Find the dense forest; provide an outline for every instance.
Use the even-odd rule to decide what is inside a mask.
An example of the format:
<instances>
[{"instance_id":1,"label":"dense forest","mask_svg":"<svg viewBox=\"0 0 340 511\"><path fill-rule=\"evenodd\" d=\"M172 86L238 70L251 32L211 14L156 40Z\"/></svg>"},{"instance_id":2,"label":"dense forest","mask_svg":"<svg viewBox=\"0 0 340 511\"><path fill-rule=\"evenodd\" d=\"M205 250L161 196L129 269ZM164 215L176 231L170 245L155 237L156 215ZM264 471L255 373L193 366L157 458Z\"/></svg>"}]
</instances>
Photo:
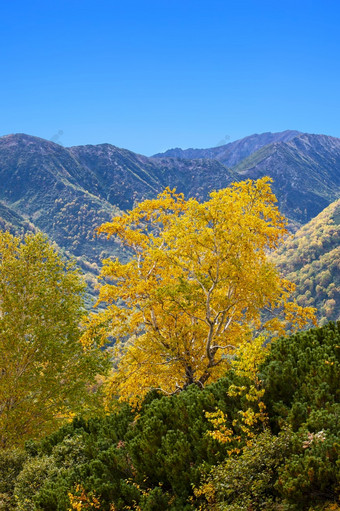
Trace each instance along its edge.
<instances>
[{"instance_id":1,"label":"dense forest","mask_svg":"<svg viewBox=\"0 0 340 511\"><path fill-rule=\"evenodd\" d=\"M21 238L0 230L0 509L25 511L120 510L328 511L339 509L339 401L340 323L327 321L334 318L334 297L338 290L335 266L325 267L330 260L336 261L339 216L336 202L300 232L290 248L286 220L279 211L269 177L253 181L242 181L211 194L204 203L167 188L154 199L149 199L101 226L99 231L123 247L130 258L104 258L100 277L101 283L96 312L86 313L84 307L86 286L74 263L64 259L43 234L30 232ZM298 252L301 258L286 260L287 251ZM319 264L315 282L310 278L312 265ZM317 311L322 295L327 295L326 306ZM267 256L283 246L276 259ZM290 263L283 276L279 269Z\"/></svg>"}]
</instances>

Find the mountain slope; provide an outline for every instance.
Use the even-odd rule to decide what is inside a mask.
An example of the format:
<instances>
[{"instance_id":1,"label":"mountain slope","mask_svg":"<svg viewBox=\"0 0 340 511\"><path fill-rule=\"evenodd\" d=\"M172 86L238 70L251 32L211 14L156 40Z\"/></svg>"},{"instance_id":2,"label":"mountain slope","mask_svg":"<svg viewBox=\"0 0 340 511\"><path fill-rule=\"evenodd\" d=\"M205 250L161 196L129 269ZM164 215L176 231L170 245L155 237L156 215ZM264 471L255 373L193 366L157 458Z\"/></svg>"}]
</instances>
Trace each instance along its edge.
<instances>
[{"instance_id":1,"label":"mountain slope","mask_svg":"<svg viewBox=\"0 0 340 511\"><path fill-rule=\"evenodd\" d=\"M0 203L0 230L4 231L8 231L12 234L23 234L27 232L34 232L37 230L33 224L4 204Z\"/></svg>"},{"instance_id":2,"label":"mountain slope","mask_svg":"<svg viewBox=\"0 0 340 511\"><path fill-rule=\"evenodd\" d=\"M266 175L273 177L273 189L278 199L280 210L290 219L290 226L293 230L307 222L340 196L340 139L323 135L316 135L304 134L294 131L286 131L281 133L266 133L259 135L254 135L220 147L208 149L190 149L184 150L178 149L170 150L163 154L154 155L158 158L162 156L190 157L194 158L203 157L214 158L230 166L237 175L238 179L257 179Z\"/></svg>"},{"instance_id":3,"label":"mountain slope","mask_svg":"<svg viewBox=\"0 0 340 511\"><path fill-rule=\"evenodd\" d=\"M271 176L274 180L273 189L278 199L281 211L291 219L301 224L307 222L340 196L340 139L328 136L303 134L287 142L275 143L265 147L254 153L234 167L234 171L243 179L257 179L266 175Z\"/></svg>"},{"instance_id":4,"label":"mountain slope","mask_svg":"<svg viewBox=\"0 0 340 511\"><path fill-rule=\"evenodd\" d=\"M26 135L11 135L0 138L0 228L18 232L39 229L46 233L63 250L77 258L92 286L101 258L113 255L127 256L123 247L113 240L95 237L95 229L121 211L132 208L136 202L154 197L166 187L175 188L187 197L194 196L202 200L206 199L210 191L228 186L231 182L249 178L255 179L267 174L274 178L273 188L279 200L279 207L288 217L292 226L301 226L340 196L340 139L318 135L307 135L292 131L279 134L255 135L234 143L235 151L234 156L229 155L229 161L237 161L243 153L248 155L231 170L219 161L211 159L188 159L168 157L149 158L108 144L82 146L66 148L49 141ZM251 153L247 153L271 140L276 140Z\"/></svg>"},{"instance_id":5,"label":"mountain slope","mask_svg":"<svg viewBox=\"0 0 340 511\"><path fill-rule=\"evenodd\" d=\"M270 133L270 132L248 136L244 138L221 146L205 149L188 149L184 150L179 148L169 150L164 153L159 153L153 156L157 158L164 157L187 158L193 159L202 158L214 159L219 161L228 167L233 167L239 163L242 160L263 147L276 142L284 142L289 141L302 133L292 130L288 130L277 133Z\"/></svg>"},{"instance_id":6,"label":"mountain slope","mask_svg":"<svg viewBox=\"0 0 340 511\"><path fill-rule=\"evenodd\" d=\"M334 202L316 217L296 232L294 236L289 238L273 257L281 272L290 280L296 284L295 296L300 305L317 307L318 311L318 319L322 324L330 320L340 320L340 199Z\"/></svg>"},{"instance_id":7,"label":"mountain slope","mask_svg":"<svg viewBox=\"0 0 340 511\"><path fill-rule=\"evenodd\" d=\"M94 240L93 234L96 227L109 219L120 210L131 209L135 202L154 197L167 186L176 189L187 197L194 196L202 200L206 199L210 191L228 186L233 181L250 178L254 180L267 174L274 179L273 188L278 198L279 207L291 222L291 226L306 223L340 195L340 139L318 135L297 134L294 130L281 133L254 135L228 145L235 148L228 161L235 161L241 156L272 140L276 142L264 146L249 155L231 170L217 160L205 159L161 158L150 158L107 144L72 147L68 149L48 141L26 135L11 135L0 138L0 202L17 214L23 216L76 256L87 255L90 261L98 262L102 251L112 252L112 243L107 244L105 240Z\"/></svg>"},{"instance_id":8,"label":"mountain slope","mask_svg":"<svg viewBox=\"0 0 340 511\"><path fill-rule=\"evenodd\" d=\"M98 251L103 250L108 245L105 240L94 240L93 236L95 227L111 218L114 211L112 205L105 201L101 200L89 191L83 188L79 182L88 179L83 169L68 150L56 144L34 137L23 135L15 135L0 138L0 202L13 212L30 220L38 228L49 235L52 240L76 256L82 256L86 254L91 261L98 259Z\"/></svg>"},{"instance_id":9,"label":"mountain slope","mask_svg":"<svg viewBox=\"0 0 340 511\"><path fill-rule=\"evenodd\" d=\"M75 256L85 258L91 263L98 263L102 256L112 255L123 249L112 241L108 242L105 238L94 238L95 228L108 221L122 209L132 208L135 202L154 197L167 186L174 187L187 196L194 195L202 199L212 190L227 186L236 178L234 173L218 162L206 160L191 161L193 160L152 159L107 144L66 148L40 138L20 134L0 137L0 203L6 210L4 221L10 210L14 216L24 217L48 235L52 240Z\"/></svg>"},{"instance_id":10,"label":"mountain slope","mask_svg":"<svg viewBox=\"0 0 340 511\"><path fill-rule=\"evenodd\" d=\"M85 146L71 147L69 151L86 170L94 176L98 185L95 189L95 194L122 209L132 208L135 201L139 201L149 198L154 197L166 187L175 188L187 196L195 196L201 199L205 199L210 191L227 186L233 181L237 179L237 175L219 162L207 160L186 160L169 158L155 159L136 154L125 149L121 149L109 144L103 144L95 146L89 145ZM93 184L90 190L94 190Z\"/></svg>"}]
</instances>

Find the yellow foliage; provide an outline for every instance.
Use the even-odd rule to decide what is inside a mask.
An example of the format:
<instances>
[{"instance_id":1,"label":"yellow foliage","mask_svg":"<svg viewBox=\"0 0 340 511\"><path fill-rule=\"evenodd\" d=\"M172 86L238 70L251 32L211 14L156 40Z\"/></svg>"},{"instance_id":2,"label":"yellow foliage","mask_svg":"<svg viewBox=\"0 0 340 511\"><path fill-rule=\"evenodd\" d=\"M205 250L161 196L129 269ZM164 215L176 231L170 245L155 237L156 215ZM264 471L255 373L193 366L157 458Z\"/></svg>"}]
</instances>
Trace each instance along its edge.
<instances>
[{"instance_id":1,"label":"yellow foliage","mask_svg":"<svg viewBox=\"0 0 340 511\"><path fill-rule=\"evenodd\" d=\"M206 503L209 507L209 509L215 509L214 505L216 504L216 486L211 481L207 480L207 481L203 483L198 487L193 486L193 492L195 497L191 497L191 501L196 507L197 505L196 499L204 496L205 503L197 506L199 511L203 511L207 508Z\"/></svg>"},{"instance_id":2,"label":"yellow foliage","mask_svg":"<svg viewBox=\"0 0 340 511\"><path fill-rule=\"evenodd\" d=\"M325 511L340 511L340 507L339 504L335 503L330 503L332 504L327 505L327 507L325 507Z\"/></svg>"},{"instance_id":3,"label":"yellow foliage","mask_svg":"<svg viewBox=\"0 0 340 511\"><path fill-rule=\"evenodd\" d=\"M77 484L75 487L74 494L70 492L68 495L70 502L71 506L68 511L76 510L74 511L79 511L95 509L100 509L100 502L93 492L87 493L82 485Z\"/></svg>"},{"instance_id":4,"label":"yellow foliage","mask_svg":"<svg viewBox=\"0 0 340 511\"><path fill-rule=\"evenodd\" d=\"M280 336L290 324L297 328L313 317L313 310L288 303L293 286L286 280L281 278L274 266L267 258L268 251L275 249L286 233L286 222L275 205L276 199L271 190L269 177L256 181L243 181L223 190L211 193L208 201L200 203L195 199L184 200L183 196L168 188L154 200L145 201L132 210L101 226L98 232L117 237L134 255L125 264L117 259L104 260L101 276L104 281L97 304L106 303L106 309L90 317L84 339L85 345L95 338L99 342L106 342L108 337L116 340L116 367L110 379L109 397L116 396L137 406L150 389L159 389L167 394L172 394L193 383L202 386L224 374L237 347L252 339L254 330L262 328ZM261 313L264 308L277 312L280 318L263 323Z\"/></svg>"},{"instance_id":5,"label":"yellow foliage","mask_svg":"<svg viewBox=\"0 0 340 511\"><path fill-rule=\"evenodd\" d=\"M207 419L211 422L215 429L214 431L209 431L208 434L216 440L222 443L229 443L232 441L236 440L240 441L241 439L239 436L235 437L234 432L227 424L227 415L222 412L222 411L218 409L214 412L206 412L205 415ZM233 449L230 453L235 451Z\"/></svg>"},{"instance_id":6,"label":"yellow foliage","mask_svg":"<svg viewBox=\"0 0 340 511\"><path fill-rule=\"evenodd\" d=\"M240 395L244 395L249 404L257 404L257 412L251 406L246 410L239 410L240 419L233 420L232 427L238 426L246 436L246 446L250 445L255 435L255 427L259 424L265 425L267 421L266 407L262 399L264 392L257 374L259 365L264 361L267 351L267 347L263 344L264 340L261 336L250 342L245 343L239 347L237 358L231 363L237 375L248 378L252 383L249 388L242 386L231 385L228 390L228 396L233 397ZM206 412L206 416L215 428L207 433L221 443L227 443L234 442L241 443L242 439L240 435L236 435L233 430L228 425L228 416L218 409L212 413ZM228 455L239 454L243 448L236 447L228 451Z\"/></svg>"}]
</instances>

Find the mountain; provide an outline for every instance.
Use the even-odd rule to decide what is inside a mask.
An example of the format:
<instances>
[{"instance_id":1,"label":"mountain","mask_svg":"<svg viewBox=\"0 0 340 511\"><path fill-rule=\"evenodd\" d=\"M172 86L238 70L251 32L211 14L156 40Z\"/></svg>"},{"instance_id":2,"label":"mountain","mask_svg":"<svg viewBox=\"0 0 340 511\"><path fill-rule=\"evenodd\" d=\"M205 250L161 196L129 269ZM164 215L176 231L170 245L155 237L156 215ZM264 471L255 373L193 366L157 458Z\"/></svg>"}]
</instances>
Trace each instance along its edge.
<instances>
[{"instance_id":1,"label":"mountain","mask_svg":"<svg viewBox=\"0 0 340 511\"><path fill-rule=\"evenodd\" d=\"M273 189L278 199L280 210L290 219L290 228L294 230L303 224L307 222L340 196L340 139L323 135L304 134L296 131L285 131L280 133L266 133L259 135L252 135L243 139L220 147L207 149L172 149L163 154L154 155L158 158L162 156L201 158L214 158L224 164L230 166L240 179L257 179L266 175L273 178Z\"/></svg>"},{"instance_id":2,"label":"mountain","mask_svg":"<svg viewBox=\"0 0 340 511\"><path fill-rule=\"evenodd\" d=\"M274 179L273 188L278 198L280 208L290 220L291 227L297 227L307 222L340 196L340 139L321 135L302 134L296 131L286 131L281 133L268 133L250 136L222 147L203 150L181 150L180 154L201 156L193 159L160 156L149 158L109 144L91 145L66 148L49 141L23 134L11 135L0 138L0 204L21 218L20 222L30 222L45 232L62 247L79 257L87 257L89 261L98 263L101 255L114 252L120 248L103 239L95 240L93 234L96 227L120 211L132 208L135 202L154 197L167 186L184 193L186 197L194 196L204 200L212 190L228 186L231 182L249 178L254 179L267 175ZM237 164L230 170L222 161ZM220 159L206 159L202 156L214 157Z\"/></svg>"},{"instance_id":3,"label":"mountain","mask_svg":"<svg viewBox=\"0 0 340 511\"><path fill-rule=\"evenodd\" d=\"M218 162L202 160L196 161L186 160L176 161L169 159L154 160L108 144L66 148L49 141L25 135L11 135L0 138L0 201L4 207L32 222L60 245L77 256L87 254L91 260L98 260L100 252L108 245L104 240L93 240L94 229L103 222L108 221L122 209L133 208L134 202L153 197L167 186L174 187L187 195L193 195L203 198L212 190L221 186L228 186L237 176Z\"/></svg>"},{"instance_id":4,"label":"mountain","mask_svg":"<svg viewBox=\"0 0 340 511\"><path fill-rule=\"evenodd\" d=\"M287 142L276 142L262 148L245 159L232 169L243 179L257 179L269 174L274 180L273 189L278 199L281 211L288 217L301 225L307 222L340 196L340 139L323 135L302 134Z\"/></svg>"},{"instance_id":5,"label":"mountain","mask_svg":"<svg viewBox=\"0 0 340 511\"><path fill-rule=\"evenodd\" d=\"M242 160L263 147L273 143L289 141L302 133L292 130L288 130L277 133L272 133L254 134L224 145L207 149L188 149L184 150L179 148L171 149L165 152L154 155L155 158L170 157L192 159L198 159L202 158L207 159L215 159L228 167L232 167L236 165Z\"/></svg>"},{"instance_id":6,"label":"mountain","mask_svg":"<svg viewBox=\"0 0 340 511\"><path fill-rule=\"evenodd\" d=\"M238 175L217 161L201 159L196 160L167 158L156 159L136 154L125 149L121 149L109 144L93 145L70 147L69 151L72 155L83 168L87 176L92 175L92 183L81 181L82 185L100 197L124 210L132 208L135 202L154 197L166 187L175 188L187 197L194 196L200 199L205 199L211 191L228 186L233 181L238 180Z\"/></svg>"},{"instance_id":7,"label":"mountain","mask_svg":"<svg viewBox=\"0 0 340 511\"><path fill-rule=\"evenodd\" d=\"M278 198L279 207L289 219L292 231L309 221L340 196L340 139L321 135L302 134L294 130L281 133L254 135L219 148L203 150L192 150L198 158L182 158L159 155L150 158L109 144L89 145L66 148L47 140L23 134L9 135L0 138L0 227L19 232L37 229L42 230L66 252L76 257L86 274L89 282L92 286L102 257L119 254L127 257L122 246L113 240L95 237L95 228L123 210L131 209L135 203L155 196L166 187L175 188L187 197L193 196L202 200L206 199L210 191L228 186L231 182L250 178L255 179L269 174L274 180L273 188ZM225 161L235 165L231 169L226 166ZM179 154L192 155L189 149Z\"/></svg>"},{"instance_id":8,"label":"mountain","mask_svg":"<svg viewBox=\"0 0 340 511\"><path fill-rule=\"evenodd\" d=\"M332 320L340 320L340 199L333 203L307 224L297 231L293 237L289 237L272 258L281 271L288 279L296 284L295 298L300 305L317 307L320 325Z\"/></svg>"},{"instance_id":9,"label":"mountain","mask_svg":"<svg viewBox=\"0 0 340 511\"><path fill-rule=\"evenodd\" d=\"M99 250L103 250L107 244L105 240L93 240L93 234L95 227L101 223L110 219L115 210L111 204L95 195L80 184L88 179L83 168L66 148L45 140L25 135L14 135L0 138L0 203L15 215L19 215L23 220L28 221L44 232L61 247L66 249L76 256L86 255L91 261L95 260Z\"/></svg>"},{"instance_id":10,"label":"mountain","mask_svg":"<svg viewBox=\"0 0 340 511\"><path fill-rule=\"evenodd\" d=\"M33 224L17 213L0 202L0 230L4 231L8 231L12 234L23 234L27 232L35 232L36 230Z\"/></svg>"},{"instance_id":11,"label":"mountain","mask_svg":"<svg viewBox=\"0 0 340 511\"><path fill-rule=\"evenodd\" d=\"M203 199L214 189L227 186L233 181L237 180L237 175L218 162L211 160L196 160L152 159L108 144L67 148L43 139L22 134L4 136L0 138L0 228L16 232L39 229L47 234L49 238L68 254L75 256L86 274L86 278L93 290L98 267L102 258L119 254L124 257L124 247L113 240L95 236L95 229L121 211L133 207L135 202L154 197L167 186L174 187L187 196L195 196Z\"/></svg>"}]
</instances>

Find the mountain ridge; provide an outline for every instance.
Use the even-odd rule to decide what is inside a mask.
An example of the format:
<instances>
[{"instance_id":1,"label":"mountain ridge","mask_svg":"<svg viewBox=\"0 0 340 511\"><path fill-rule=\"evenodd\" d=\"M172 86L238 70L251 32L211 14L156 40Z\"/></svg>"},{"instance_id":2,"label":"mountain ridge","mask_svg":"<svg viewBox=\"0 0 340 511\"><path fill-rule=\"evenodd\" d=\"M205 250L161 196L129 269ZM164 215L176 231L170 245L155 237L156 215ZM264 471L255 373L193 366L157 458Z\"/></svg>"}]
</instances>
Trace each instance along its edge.
<instances>
[{"instance_id":1,"label":"mountain ridge","mask_svg":"<svg viewBox=\"0 0 340 511\"><path fill-rule=\"evenodd\" d=\"M221 146L214 147L206 149L196 149L190 148L185 150L178 148L168 150L163 153L158 153L153 156L157 158L166 157L171 157L195 159L200 158L216 159L228 167L233 167L240 161L256 151L260 148L278 141L286 141L302 134L301 132L294 130L284 130L286 131L273 133L267 132L260 134L254 134Z\"/></svg>"},{"instance_id":2,"label":"mountain ridge","mask_svg":"<svg viewBox=\"0 0 340 511\"><path fill-rule=\"evenodd\" d=\"M263 147L232 168L242 179L258 179L269 174L274 180L273 189L279 201L283 213L301 224L307 222L340 196L340 139L323 135L302 134L286 142L279 142Z\"/></svg>"},{"instance_id":3,"label":"mountain ridge","mask_svg":"<svg viewBox=\"0 0 340 511\"><path fill-rule=\"evenodd\" d=\"M86 264L98 266L102 258L111 255L123 254L123 248L113 240L109 242L102 237L93 237L96 227L143 200L153 198L166 187L175 188L186 196L205 200L211 191L229 186L233 182L245 179L256 179L266 174L274 178L273 189L277 196L280 209L289 219L292 230L307 222L340 196L340 139L321 135L311 135L289 130L282 133L254 135L233 143L249 150L256 149L232 168L226 167L221 161L203 158L193 159L161 156L149 157L109 144L74 146L68 148L44 139L24 134L7 135L0 138L0 215L4 217L1 225L13 226L13 230L40 229L62 248ZM234 160L242 154L237 149ZM262 145L271 140L275 140L271 144Z\"/></svg>"},{"instance_id":4,"label":"mountain ridge","mask_svg":"<svg viewBox=\"0 0 340 511\"><path fill-rule=\"evenodd\" d=\"M21 234L30 231L42 230L67 254L76 258L85 275L91 294L95 294L96 279L102 259L110 256L129 257L124 248L115 240L95 235L95 228L125 210L133 208L137 202L153 198L166 187L175 188L186 196L205 200L211 191L229 186L233 182L245 179L256 179L268 174L274 179L273 190L277 196L280 210L288 217L291 230L295 230L307 222L340 196L340 139L319 135L311 135L290 131L279 134L249 136L246 146L243 138L239 143L242 150L256 149L231 169L218 160L201 158L195 159L167 157L149 157L109 144L74 146L68 148L44 139L24 134L7 135L0 138L0 228ZM234 162L240 157L239 147L234 156ZM271 139L275 142L257 147Z\"/></svg>"}]
</instances>

